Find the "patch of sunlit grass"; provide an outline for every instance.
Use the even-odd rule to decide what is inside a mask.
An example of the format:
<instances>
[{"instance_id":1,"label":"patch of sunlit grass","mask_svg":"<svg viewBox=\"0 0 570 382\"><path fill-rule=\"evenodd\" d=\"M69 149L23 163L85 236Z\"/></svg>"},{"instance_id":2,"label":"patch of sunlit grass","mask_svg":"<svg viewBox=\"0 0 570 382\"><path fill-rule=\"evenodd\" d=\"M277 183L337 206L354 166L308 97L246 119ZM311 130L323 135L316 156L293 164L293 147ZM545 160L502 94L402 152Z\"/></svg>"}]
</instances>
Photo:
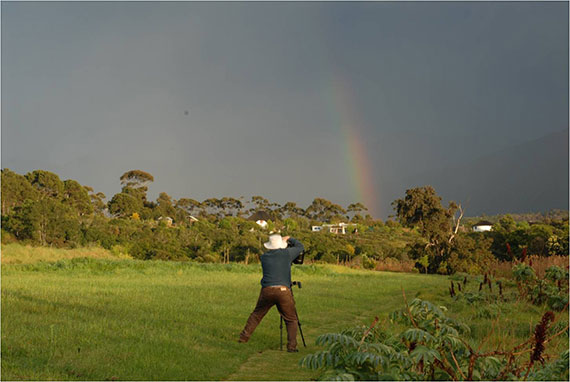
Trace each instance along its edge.
<instances>
[{"instance_id":1,"label":"patch of sunlit grass","mask_svg":"<svg viewBox=\"0 0 570 382\"><path fill-rule=\"evenodd\" d=\"M44 247L37 247L13 243L11 244L2 244L1 259L2 264L29 264L37 262L52 262L65 259L82 258L109 259L128 258L128 256L118 253L115 254L100 247L88 247L72 249L68 249Z\"/></svg>"},{"instance_id":2,"label":"patch of sunlit grass","mask_svg":"<svg viewBox=\"0 0 570 382\"><path fill-rule=\"evenodd\" d=\"M317 350L315 337L328 332L336 332L357 325L369 325L374 316L379 316L381 328L393 330L388 314L403 307L402 288L410 302L415 296L448 307L450 316L460 319L472 326L475 341L490 332L493 319L475 318L479 307L451 300L448 294L449 278L445 276L365 271L330 265L311 265L293 266L293 280L302 281L302 288L293 287L307 347L303 347L298 335L300 353L279 352L279 316L275 308L268 313L246 345L237 343L238 336L255 305L260 289L261 269L259 265L227 264L211 264L84 257L45 262L2 264L2 378L8 380L257 380L309 380L316 377L315 373L296 366L300 357ZM530 308L527 303L504 310L511 315L496 331L518 342L529 335L531 324L540 318L543 307ZM567 347L567 339L561 338L560 348ZM494 335L487 343L497 344ZM506 328L517 329L507 333Z\"/></svg>"}]
</instances>

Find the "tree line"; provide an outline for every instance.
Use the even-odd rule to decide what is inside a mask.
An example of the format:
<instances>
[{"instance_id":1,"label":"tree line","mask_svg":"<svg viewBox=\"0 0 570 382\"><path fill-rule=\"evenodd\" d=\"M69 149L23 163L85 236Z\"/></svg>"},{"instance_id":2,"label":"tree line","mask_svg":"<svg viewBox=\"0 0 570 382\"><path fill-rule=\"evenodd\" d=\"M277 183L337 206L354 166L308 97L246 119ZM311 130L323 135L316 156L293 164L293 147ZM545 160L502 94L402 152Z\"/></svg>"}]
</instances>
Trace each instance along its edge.
<instances>
[{"instance_id":1,"label":"tree line","mask_svg":"<svg viewBox=\"0 0 570 382\"><path fill-rule=\"evenodd\" d=\"M568 213L559 220L549 218L532 225L525 221L515 222L511 215L504 215L494 224L491 231L480 233L471 231L469 226L460 226L464 211L460 204L452 201L445 208L441 203L441 199L431 185L407 190L404 198L396 200L392 203L400 222L405 226L417 229L420 234L420 239L408 246L410 257L417 259L417 265L427 272L448 274L459 271L475 274L482 273L491 268L494 261L507 261L520 260L531 254L542 256L562 255L567 256L569 248L568 241Z\"/></svg>"},{"instance_id":2,"label":"tree line","mask_svg":"<svg viewBox=\"0 0 570 382\"><path fill-rule=\"evenodd\" d=\"M69 247L96 245L140 259L217 262L241 261L246 263L258 261L269 231L278 230L304 240L308 260L336 263L354 263L373 269L376 261L389 257L402 261L414 261L418 271L436 273L479 272L495 260L510 260L533 253L545 256L568 253L568 220L556 220L530 225L524 221L515 222L510 216L501 217L490 233L474 233L462 224L463 208L453 201L445 208L432 186L426 186L407 190L404 197L393 202L395 219L384 222L371 217L362 203L351 203L346 208L322 198L316 198L305 209L293 202L275 203L261 196L253 196L248 200L233 197L211 198L200 201L190 198L174 199L162 191L154 202L147 197L148 187L155 177L141 170L126 171L119 179L122 189L107 202L104 194L73 180L61 180L58 175L48 171L38 170L21 175L7 169L2 169L2 242L16 241L38 245ZM311 232L311 225L352 221L347 235L336 235L325 232ZM264 230L247 217L260 211L268 216L268 226Z\"/></svg>"},{"instance_id":3,"label":"tree line","mask_svg":"<svg viewBox=\"0 0 570 382\"><path fill-rule=\"evenodd\" d=\"M279 203L272 202L261 196L253 196L246 202L243 197L208 198L200 202L190 198L174 199L163 191L154 202L147 197L148 185L155 180L148 172L137 170L126 171L119 179L122 189L107 202L105 195L88 186L83 186L74 180L61 180L57 174L43 170L37 170L21 175L7 169L2 169L2 234L4 241L12 239L33 244L64 247L99 245L105 248L125 252L136 258L211 261L249 261L261 253L268 231L284 229L292 233L302 231L309 232L312 224L332 223L349 220L362 226L373 227L383 222L374 221L362 203L351 203L345 208L323 198L315 198L307 208L302 208L293 202ZM321 243L312 246L313 257L340 261L355 255L355 249L348 247L344 240L323 240L327 249L315 250L322 247ZM267 230L263 230L254 222L247 220L248 216L261 211L269 217ZM370 244L363 244L359 249L368 248ZM170 227L169 218L174 224ZM311 242L312 237L306 239Z\"/></svg>"}]
</instances>

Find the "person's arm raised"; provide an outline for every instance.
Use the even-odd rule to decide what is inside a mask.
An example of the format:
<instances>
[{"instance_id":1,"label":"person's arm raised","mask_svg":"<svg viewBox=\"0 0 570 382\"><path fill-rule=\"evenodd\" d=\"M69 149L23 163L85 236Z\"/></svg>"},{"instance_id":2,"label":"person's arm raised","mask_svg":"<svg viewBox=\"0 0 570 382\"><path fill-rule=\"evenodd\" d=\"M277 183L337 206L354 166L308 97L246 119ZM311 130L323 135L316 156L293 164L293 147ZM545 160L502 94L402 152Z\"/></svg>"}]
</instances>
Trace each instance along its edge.
<instances>
[{"instance_id":1,"label":"person's arm raised","mask_svg":"<svg viewBox=\"0 0 570 382\"><path fill-rule=\"evenodd\" d=\"M302 243L294 238L286 237L289 245L287 248L291 261L291 262L297 258L304 250L304 247Z\"/></svg>"}]
</instances>

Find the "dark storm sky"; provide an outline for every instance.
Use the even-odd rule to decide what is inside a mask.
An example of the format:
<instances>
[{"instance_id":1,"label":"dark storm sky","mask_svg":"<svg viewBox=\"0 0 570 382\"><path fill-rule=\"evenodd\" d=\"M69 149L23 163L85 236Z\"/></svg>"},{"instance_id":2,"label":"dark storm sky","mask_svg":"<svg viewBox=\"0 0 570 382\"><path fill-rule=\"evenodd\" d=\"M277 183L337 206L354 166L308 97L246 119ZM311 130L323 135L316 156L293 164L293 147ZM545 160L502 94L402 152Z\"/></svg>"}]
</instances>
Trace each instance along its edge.
<instances>
[{"instance_id":1,"label":"dark storm sky","mask_svg":"<svg viewBox=\"0 0 570 382\"><path fill-rule=\"evenodd\" d=\"M465 163L568 128L568 2L525 2L335 3L131 2L16 3L2 2L2 166L21 173L43 168L92 187L110 197L120 190L119 175L132 168L147 171L156 177L148 195L154 199L162 190L175 198L188 197L200 200L210 197L260 195L277 202L293 201L305 207L317 196L344 205L357 201L365 202L376 217L385 218L391 211L390 202L414 185L414 179L453 163ZM533 211L543 206L521 205L512 208ZM559 160L568 161L567 145Z\"/></svg>"}]
</instances>

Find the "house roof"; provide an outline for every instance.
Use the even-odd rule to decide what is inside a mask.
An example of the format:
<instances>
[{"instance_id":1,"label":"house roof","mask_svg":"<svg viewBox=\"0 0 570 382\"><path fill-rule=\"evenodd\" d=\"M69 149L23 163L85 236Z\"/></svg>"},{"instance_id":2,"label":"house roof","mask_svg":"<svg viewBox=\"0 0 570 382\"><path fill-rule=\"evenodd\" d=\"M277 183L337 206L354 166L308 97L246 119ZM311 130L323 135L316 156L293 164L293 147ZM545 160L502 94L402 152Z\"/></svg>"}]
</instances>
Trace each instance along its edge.
<instances>
[{"instance_id":1,"label":"house roof","mask_svg":"<svg viewBox=\"0 0 570 382\"><path fill-rule=\"evenodd\" d=\"M482 220L472 226L475 226L473 227L478 226L492 226L493 224L493 223L488 221Z\"/></svg>"},{"instance_id":2,"label":"house roof","mask_svg":"<svg viewBox=\"0 0 570 382\"><path fill-rule=\"evenodd\" d=\"M264 220L266 221L271 220L271 216L265 211L258 211L256 212L247 219L249 220L256 221L260 220Z\"/></svg>"}]
</instances>

